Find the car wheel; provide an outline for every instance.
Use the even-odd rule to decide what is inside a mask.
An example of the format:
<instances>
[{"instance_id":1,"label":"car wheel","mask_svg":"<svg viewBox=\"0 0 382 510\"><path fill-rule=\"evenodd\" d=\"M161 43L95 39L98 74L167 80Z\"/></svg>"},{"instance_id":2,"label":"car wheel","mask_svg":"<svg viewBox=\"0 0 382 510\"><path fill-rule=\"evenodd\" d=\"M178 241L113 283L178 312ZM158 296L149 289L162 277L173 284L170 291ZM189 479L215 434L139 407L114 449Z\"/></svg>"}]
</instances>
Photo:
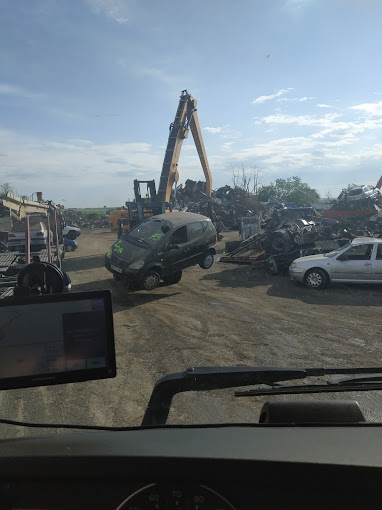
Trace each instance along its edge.
<instances>
[{"instance_id":1,"label":"car wheel","mask_svg":"<svg viewBox=\"0 0 382 510\"><path fill-rule=\"evenodd\" d=\"M182 276L182 270L181 270L167 276L163 278L164 283L168 285L172 285L177 283L181 280Z\"/></svg>"},{"instance_id":2,"label":"car wheel","mask_svg":"<svg viewBox=\"0 0 382 510\"><path fill-rule=\"evenodd\" d=\"M72 245L68 245L67 247L66 245L65 251L70 252L74 250L73 246Z\"/></svg>"},{"instance_id":3,"label":"car wheel","mask_svg":"<svg viewBox=\"0 0 382 510\"><path fill-rule=\"evenodd\" d=\"M202 259L199 265L200 265L200 267L204 269L208 269L212 267L214 260L214 255L210 252L206 252L208 253L204 254Z\"/></svg>"},{"instance_id":4,"label":"car wheel","mask_svg":"<svg viewBox=\"0 0 382 510\"><path fill-rule=\"evenodd\" d=\"M141 282L141 285L144 290L153 290L157 287L159 286L160 280L160 275L155 271L149 271L143 278Z\"/></svg>"},{"instance_id":5,"label":"car wheel","mask_svg":"<svg viewBox=\"0 0 382 510\"><path fill-rule=\"evenodd\" d=\"M281 232L277 232L273 234L273 235L270 242L271 248L274 254L275 253L286 253L291 250L292 245L287 235Z\"/></svg>"},{"instance_id":6,"label":"car wheel","mask_svg":"<svg viewBox=\"0 0 382 510\"><path fill-rule=\"evenodd\" d=\"M323 270L315 268L315 269L308 270L308 271L305 276L304 279L305 284L310 288L315 289L320 289L325 288L328 282L328 278L326 274Z\"/></svg>"},{"instance_id":7,"label":"car wheel","mask_svg":"<svg viewBox=\"0 0 382 510\"><path fill-rule=\"evenodd\" d=\"M113 273L113 279L116 281L121 281L122 279L121 277Z\"/></svg>"}]
</instances>

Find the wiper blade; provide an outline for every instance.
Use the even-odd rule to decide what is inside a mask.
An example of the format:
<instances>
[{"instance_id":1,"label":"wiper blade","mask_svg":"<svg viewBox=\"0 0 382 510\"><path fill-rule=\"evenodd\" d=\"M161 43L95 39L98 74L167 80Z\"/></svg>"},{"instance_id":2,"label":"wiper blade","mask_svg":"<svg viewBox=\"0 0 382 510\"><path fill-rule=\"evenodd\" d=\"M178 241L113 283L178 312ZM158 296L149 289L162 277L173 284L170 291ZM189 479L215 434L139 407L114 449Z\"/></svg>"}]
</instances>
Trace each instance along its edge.
<instances>
[{"instance_id":1,"label":"wiper blade","mask_svg":"<svg viewBox=\"0 0 382 510\"><path fill-rule=\"evenodd\" d=\"M235 397L254 396L289 394L320 393L340 392L363 391L382 390L382 376L377 377L373 376L368 377L347 379L336 382L328 382L325 384L312 384L290 385L276 385L269 388L261 388L235 392Z\"/></svg>"}]
</instances>

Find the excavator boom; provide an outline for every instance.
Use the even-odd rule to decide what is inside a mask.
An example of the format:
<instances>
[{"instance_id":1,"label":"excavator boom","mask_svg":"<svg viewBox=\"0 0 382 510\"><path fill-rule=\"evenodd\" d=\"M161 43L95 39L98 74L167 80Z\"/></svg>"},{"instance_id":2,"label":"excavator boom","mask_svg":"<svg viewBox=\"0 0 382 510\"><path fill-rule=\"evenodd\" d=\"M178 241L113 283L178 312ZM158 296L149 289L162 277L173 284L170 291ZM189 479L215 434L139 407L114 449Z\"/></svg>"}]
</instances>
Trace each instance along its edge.
<instances>
[{"instance_id":1,"label":"excavator boom","mask_svg":"<svg viewBox=\"0 0 382 510\"><path fill-rule=\"evenodd\" d=\"M196 147L206 180L206 190L207 196L211 196L212 190L212 178L209 167L196 110L197 102L185 89L181 94L177 110L174 121L170 126L170 132L161 174L157 198L158 201L169 202L173 184L179 180L178 163L183 140L188 137L189 129L191 130Z\"/></svg>"}]
</instances>

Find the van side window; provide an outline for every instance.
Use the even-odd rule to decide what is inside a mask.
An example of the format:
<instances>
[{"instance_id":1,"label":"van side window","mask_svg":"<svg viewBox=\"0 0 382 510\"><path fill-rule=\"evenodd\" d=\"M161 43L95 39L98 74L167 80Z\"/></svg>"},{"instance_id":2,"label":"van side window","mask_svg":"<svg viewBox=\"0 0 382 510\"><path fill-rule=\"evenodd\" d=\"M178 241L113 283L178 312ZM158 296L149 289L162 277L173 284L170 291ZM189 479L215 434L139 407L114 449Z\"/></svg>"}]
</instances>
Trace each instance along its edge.
<instances>
[{"instance_id":1,"label":"van side window","mask_svg":"<svg viewBox=\"0 0 382 510\"><path fill-rule=\"evenodd\" d=\"M376 258L378 260L382 260L382 244L378 244Z\"/></svg>"},{"instance_id":2,"label":"van side window","mask_svg":"<svg viewBox=\"0 0 382 510\"><path fill-rule=\"evenodd\" d=\"M179 228L172 234L171 243L172 245L181 244L187 242L187 233L186 226L183 226Z\"/></svg>"},{"instance_id":3,"label":"van side window","mask_svg":"<svg viewBox=\"0 0 382 510\"><path fill-rule=\"evenodd\" d=\"M194 222L187 225L187 233L188 241L192 241L192 240L200 238L205 230L202 222Z\"/></svg>"}]
</instances>

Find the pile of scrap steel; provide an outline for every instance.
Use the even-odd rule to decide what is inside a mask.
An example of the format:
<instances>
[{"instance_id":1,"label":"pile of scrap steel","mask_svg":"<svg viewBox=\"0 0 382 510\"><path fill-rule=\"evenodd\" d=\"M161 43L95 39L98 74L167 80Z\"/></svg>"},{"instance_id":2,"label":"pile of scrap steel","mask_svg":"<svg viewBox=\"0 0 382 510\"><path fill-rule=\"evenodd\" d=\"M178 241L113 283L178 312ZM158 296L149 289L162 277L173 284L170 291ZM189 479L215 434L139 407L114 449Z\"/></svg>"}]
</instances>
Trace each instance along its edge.
<instances>
[{"instance_id":1,"label":"pile of scrap steel","mask_svg":"<svg viewBox=\"0 0 382 510\"><path fill-rule=\"evenodd\" d=\"M330 208L322 211L323 217L334 219L341 221L343 226L358 230L366 228L375 232L382 232L381 223L382 219L381 204L381 196L380 189L382 182L382 177L378 182L376 187L364 185L356 185L342 191L336 200L332 204Z\"/></svg>"},{"instance_id":2,"label":"pile of scrap steel","mask_svg":"<svg viewBox=\"0 0 382 510\"><path fill-rule=\"evenodd\" d=\"M176 191L175 205L179 210L193 212L202 214L208 217L213 221L218 232L220 232L225 228L239 229L242 216L256 215L264 208L253 194L247 192L243 189L238 187L233 188L227 185L212 192L211 198L207 197L205 190L205 182L199 181L187 180L184 187L178 187Z\"/></svg>"},{"instance_id":3,"label":"pile of scrap steel","mask_svg":"<svg viewBox=\"0 0 382 510\"><path fill-rule=\"evenodd\" d=\"M250 264L257 266L264 266L274 274L285 272L292 261L299 257L328 252L348 242L349 238L354 238L353 234L341 228L338 221L317 217L314 209L310 207L303 208L287 208L273 209L268 218L264 221L262 233L257 234L242 242L236 248L230 243L226 243L226 251L234 247L228 254L220 258L220 262L226 262Z\"/></svg>"},{"instance_id":4,"label":"pile of scrap steel","mask_svg":"<svg viewBox=\"0 0 382 510\"><path fill-rule=\"evenodd\" d=\"M67 209L63 212L63 216L66 224L81 228L109 228L109 220L107 215L103 216L105 217L92 219L85 215L81 211L74 209Z\"/></svg>"}]
</instances>

